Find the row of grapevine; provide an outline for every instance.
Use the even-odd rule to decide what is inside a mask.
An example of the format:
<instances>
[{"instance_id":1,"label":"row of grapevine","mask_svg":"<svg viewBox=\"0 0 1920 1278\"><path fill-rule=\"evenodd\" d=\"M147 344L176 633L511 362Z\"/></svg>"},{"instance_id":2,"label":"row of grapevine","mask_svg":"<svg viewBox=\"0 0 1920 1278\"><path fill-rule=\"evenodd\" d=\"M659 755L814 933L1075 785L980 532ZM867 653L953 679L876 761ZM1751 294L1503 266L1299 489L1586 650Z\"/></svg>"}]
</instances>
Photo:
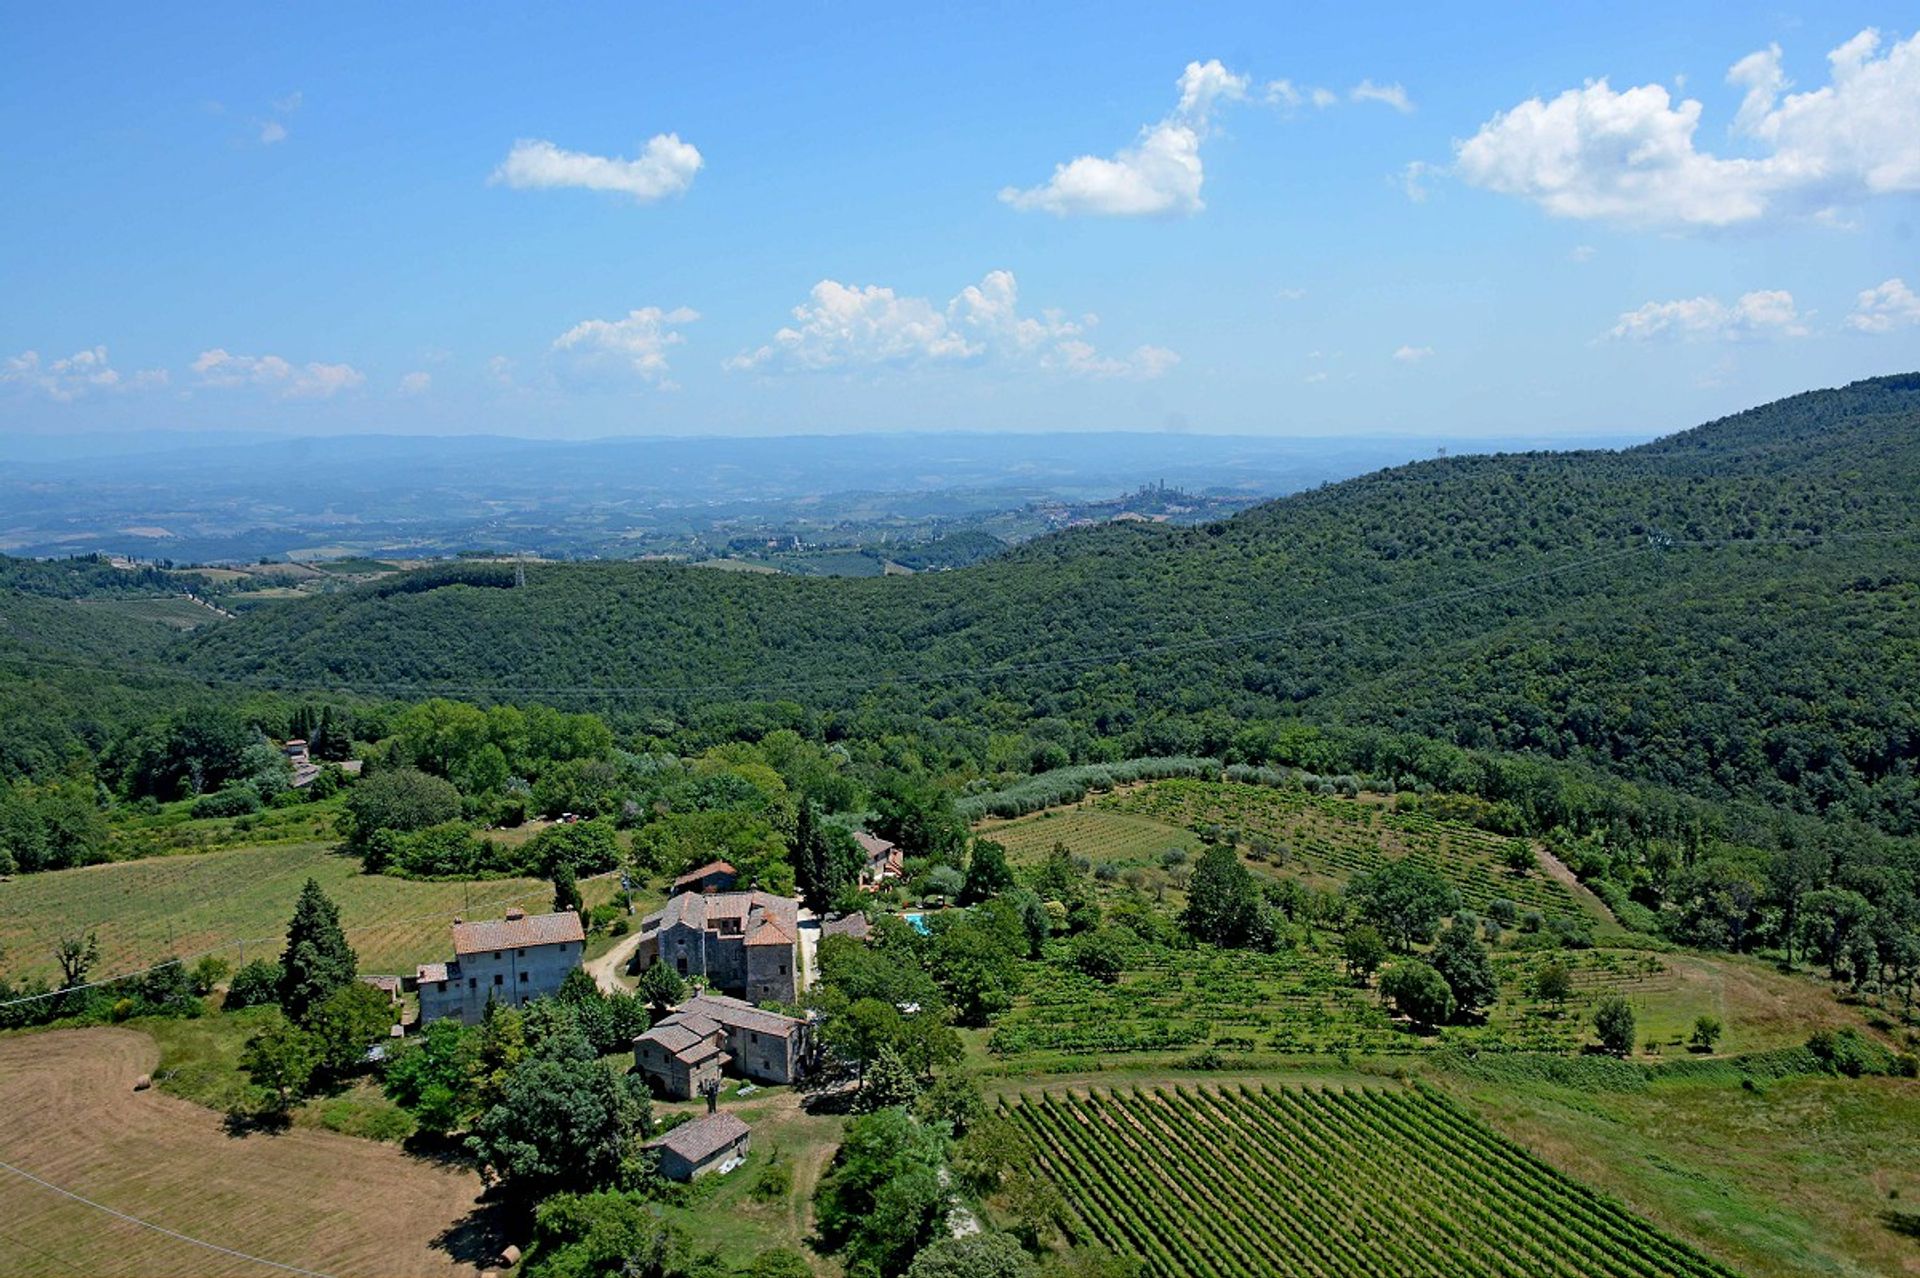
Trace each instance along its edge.
<instances>
[{"instance_id":1,"label":"row of grapevine","mask_svg":"<svg viewBox=\"0 0 1920 1278\"><path fill-rule=\"evenodd\" d=\"M1248 1278L1281 1274L1328 1278L1463 1278L1470 1275L1583 1278L1724 1278L1729 1271L1495 1134L1431 1089L1240 1087L1167 1087L1021 1095L1005 1104L1004 1113L1033 1146L1036 1165L1055 1181L1072 1213L1070 1233L1140 1259L1154 1278Z\"/></svg>"}]
</instances>

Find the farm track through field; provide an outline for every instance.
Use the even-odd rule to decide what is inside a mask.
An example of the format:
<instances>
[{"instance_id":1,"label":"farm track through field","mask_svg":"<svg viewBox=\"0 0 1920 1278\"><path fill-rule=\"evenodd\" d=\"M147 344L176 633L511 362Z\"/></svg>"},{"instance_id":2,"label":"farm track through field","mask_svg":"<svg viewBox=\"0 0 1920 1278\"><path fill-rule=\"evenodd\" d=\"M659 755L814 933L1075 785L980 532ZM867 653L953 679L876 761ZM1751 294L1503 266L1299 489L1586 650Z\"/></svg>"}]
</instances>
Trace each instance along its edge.
<instances>
[{"instance_id":1,"label":"farm track through field","mask_svg":"<svg viewBox=\"0 0 1920 1278\"><path fill-rule=\"evenodd\" d=\"M166 1229L266 1259L344 1278L404 1278L470 1273L497 1249L473 1213L482 1184L474 1174L413 1158L394 1146L302 1128L278 1134L228 1135L219 1114L154 1090L134 1092L134 1080L158 1061L154 1040L129 1029L99 1028L0 1037L0 1159L53 1184ZM92 1278L256 1278L276 1271L126 1222L18 1177L0 1172L0 1274L12 1276L88 1275Z\"/></svg>"}]
</instances>

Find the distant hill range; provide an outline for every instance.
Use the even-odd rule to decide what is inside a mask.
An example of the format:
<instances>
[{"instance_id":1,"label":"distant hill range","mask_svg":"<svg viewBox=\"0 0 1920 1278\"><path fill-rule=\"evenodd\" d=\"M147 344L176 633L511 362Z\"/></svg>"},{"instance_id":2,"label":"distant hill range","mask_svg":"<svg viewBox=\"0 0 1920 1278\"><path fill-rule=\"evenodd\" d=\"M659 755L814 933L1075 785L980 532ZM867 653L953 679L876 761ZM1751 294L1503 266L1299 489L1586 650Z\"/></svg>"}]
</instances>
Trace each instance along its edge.
<instances>
[{"instance_id":1,"label":"distant hill range","mask_svg":"<svg viewBox=\"0 0 1920 1278\"><path fill-rule=\"evenodd\" d=\"M561 558L630 558L652 553L699 553L755 532L846 544L891 534L911 540L949 524L1037 503L1107 499L1158 482L1244 504L1436 452L1446 440L1366 436L1330 439L1112 433L902 433L754 438L633 438L572 442L473 437L346 436L334 438L140 437L78 455L30 437L0 440L0 551L29 555L103 553L198 562L354 554L413 557L480 549L533 552Z\"/></svg>"},{"instance_id":2,"label":"distant hill range","mask_svg":"<svg viewBox=\"0 0 1920 1278\"><path fill-rule=\"evenodd\" d=\"M897 720L930 755L947 736L1012 729L1058 740L1080 758L1095 738L1114 751L1162 754L1221 750L1255 717L1400 730L1455 743L1569 759L1671 788L1859 816L1898 833L1920 829L1920 374L1804 394L1625 451L1538 452L1428 460L1305 491L1199 527L1119 522L1041 537L973 567L925 575L845 580L714 572L658 563L534 564L518 587L510 564L447 564L257 611L155 648L176 671L226 687L551 701L643 726L651 715L812 715Z\"/></svg>"}]
</instances>

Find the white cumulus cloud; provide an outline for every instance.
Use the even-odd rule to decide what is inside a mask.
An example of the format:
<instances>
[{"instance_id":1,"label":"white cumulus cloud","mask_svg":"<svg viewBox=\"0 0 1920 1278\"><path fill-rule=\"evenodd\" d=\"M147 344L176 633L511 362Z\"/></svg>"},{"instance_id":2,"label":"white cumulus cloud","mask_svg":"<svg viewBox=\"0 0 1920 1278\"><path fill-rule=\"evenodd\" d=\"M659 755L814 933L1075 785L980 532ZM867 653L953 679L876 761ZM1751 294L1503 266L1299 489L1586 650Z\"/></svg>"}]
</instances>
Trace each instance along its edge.
<instances>
[{"instance_id":1,"label":"white cumulus cloud","mask_svg":"<svg viewBox=\"0 0 1920 1278\"><path fill-rule=\"evenodd\" d=\"M1859 332L1882 333L1920 324L1920 297L1899 277L1887 280L1878 286L1860 292L1855 310L1847 319L1848 326Z\"/></svg>"},{"instance_id":2,"label":"white cumulus cloud","mask_svg":"<svg viewBox=\"0 0 1920 1278\"><path fill-rule=\"evenodd\" d=\"M1809 332L1790 292L1783 289L1747 292L1731 305L1711 296L1647 303L1632 311L1621 314L1606 336L1616 340L1645 340L1662 337L1728 340L1769 336L1803 337Z\"/></svg>"},{"instance_id":3,"label":"white cumulus cloud","mask_svg":"<svg viewBox=\"0 0 1920 1278\"><path fill-rule=\"evenodd\" d=\"M1011 187L1001 190L999 199L1017 209L1046 211L1062 217L1077 214L1112 216L1192 215L1205 208L1200 194L1205 172L1199 151L1210 130L1215 109L1220 103L1246 99L1249 77L1229 72L1218 59L1188 64L1178 81L1180 96L1174 111L1160 122L1143 127L1136 144L1107 157L1084 155L1056 166L1050 181L1027 189Z\"/></svg>"},{"instance_id":4,"label":"white cumulus cloud","mask_svg":"<svg viewBox=\"0 0 1920 1278\"><path fill-rule=\"evenodd\" d=\"M365 380L364 375L348 364L327 364L315 362L297 365L277 355L258 356L232 353L222 348L213 348L201 353L190 367L201 386L220 389L252 387L271 390L284 398L329 398L339 392L360 386Z\"/></svg>"},{"instance_id":5,"label":"white cumulus cloud","mask_svg":"<svg viewBox=\"0 0 1920 1278\"><path fill-rule=\"evenodd\" d=\"M704 162L697 148L670 133L652 136L635 159L612 158L565 150L546 140L518 140L489 181L519 189L572 188L623 193L644 204L687 191Z\"/></svg>"},{"instance_id":6,"label":"white cumulus cloud","mask_svg":"<svg viewBox=\"0 0 1920 1278\"><path fill-rule=\"evenodd\" d=\"M1754 221L1781 212L1815 213L1841 203L1920 189L1920 35L1884 46L1879 33L1869 28L1829 53L1829 83L1806 93L1790 93L1778 46L1743 57L1729 70L1728 81L1746 91L1730 132L1756 154L1718 155L1695 145L1704 107L1695 99L1675 101L1664 87L1653 83L1616 91L1602 78L1547 100L1533 98L1495 116L1456 149L1454 172L1470 184L1533 201L1553 215L1648 226L1721 227Z\"/></svg>"},{"instance_id":7,"label":"white cumulus cloud","mask_svg":"<svg viewBox=\"0 0 1920 1278\"><path fill-rule=\"evenodd\" d=\"M401 394L411 396L423 394L430 390L432 383L431 373L424 371L414 371L406 374L399 380L398 389Z\"/></svg>"},{"instance_id":8,"label":"white cumulus cloud","mask_svg":"<svg viewBox=\"0 0 1920 1278\"><path fill-rule=\"evenodd\" d=\"M1366 78L1350 90L1349 97L1353 102L1372 102L1386 105L1403 114L1414 113L1415 107L1404 87L1398 83L1380 85Z\"/></svg>"},{"instance_id":9,"label":"white cumulus cloud","mask_svg":"<svg viewBox=\"0 0 1920 1278\"><path fill-rule=\"evenodd\" d=\"M1401 345L1393 354L1393 358L1397 361L1405 363L1415 363L1423 361L1432 357L1435 349L1429 346L1423 346Z\"/></svg>"},{"instance_id":10,"label":"white cumulus cloud","mask_svg":"<svg viewBox=\"0 0 1920 1278\"><path fill-rule=\"evenodd\" d=\"M900 294L886 286L856 286L825 279L812 288L807 302L793 308L793 323L778 330L769 342L726 361L736 371L799 372L883 368L908 369L995 361L1079 377L1152 379L1162 376L1178 363L1179 355L1163 347L1143 345L1124 357L1104 355L1085 338L1094 318L1075 321L1051 311L1032 316L1020 312L1017 281L1011 271L997 270L959 292L942 307L930 299Z\"/></svg>"},{"instance_id":11,"label":"white cumulus cloud","mask_svg":"<svg viewBox=\"0 0 1920 1278\"><path fill-rule=\"evenodd\" d=\"M588 320L578 323L553 341L553 350L572 353L582 368L615 367L665 389L675 388L669 377L668 351L686 340L679 329L700 319L698 312L684 306L667 311L655 306L631 310L625 317L617 320Z\"/></svg>"},{"instance_id":12,"label":"white cumulus cloud","mask_svg":"<svg viewBox=\"0 0 1920 1278\"><path fill-rule=\"evenodd\" d=\"M44 362L37 351L30 350L0 360L0 385L11 385L42 393L59 402L70 402L93 392L116 391L165 385L169 377L165 369L143 370L125 378L111 366L105 345L98 345L64 357Z\"/></svg>"}]
</instances>

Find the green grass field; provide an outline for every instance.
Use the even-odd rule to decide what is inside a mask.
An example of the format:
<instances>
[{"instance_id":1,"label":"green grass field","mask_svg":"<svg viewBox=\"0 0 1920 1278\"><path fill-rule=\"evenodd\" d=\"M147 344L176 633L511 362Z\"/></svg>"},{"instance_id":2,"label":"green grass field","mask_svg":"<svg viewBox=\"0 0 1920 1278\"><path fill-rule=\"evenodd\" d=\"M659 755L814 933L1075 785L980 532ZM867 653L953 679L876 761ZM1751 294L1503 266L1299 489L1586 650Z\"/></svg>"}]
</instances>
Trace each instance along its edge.
<instances>
[{"instance_id":1,"label":"green grass field","mask_svg":"<svg viewBox=\"0 0 1920 1278\"><path fill-rule=\"evenodd\" d=\"M23 876L0 885L0 960L10 977L59 977L52 953L61 935L97 931L102 954L95 976L109 976L163 959L215 949L228 959L276 957L299 889L308 877L316 879L337 904L363 972L408 972L418 963L446 957L451 918L496 915L511 904L542 911L551 905L551 886L543 881L418 882L361 873L357 860L333 852L328 844L306 843L153 858ZM616 885L603 879L583 886L590 904L605 900Z\"/></svg>"},{"instance_id":2,"label":"green grass field","mask_svg":"<svg viewBox=\"0 0 1920 1278\"><path fill-rule=\"evenodd\" d=\"M1536 1083L1486 1083L1437 1077L1440 1082L1504 1134L1669 1229L1684 1231L1754 1278L1799 1278L1802 1274L1860 1278L1920 1271L1920 1166L1912 1156L1914 1133L1920 1130L1920 1092L1911 1081L1892 1079L1795 1078L1749 1089L1671 1082L1633 1093L1581 1090Z\"/></svg>"}]
</instances>

